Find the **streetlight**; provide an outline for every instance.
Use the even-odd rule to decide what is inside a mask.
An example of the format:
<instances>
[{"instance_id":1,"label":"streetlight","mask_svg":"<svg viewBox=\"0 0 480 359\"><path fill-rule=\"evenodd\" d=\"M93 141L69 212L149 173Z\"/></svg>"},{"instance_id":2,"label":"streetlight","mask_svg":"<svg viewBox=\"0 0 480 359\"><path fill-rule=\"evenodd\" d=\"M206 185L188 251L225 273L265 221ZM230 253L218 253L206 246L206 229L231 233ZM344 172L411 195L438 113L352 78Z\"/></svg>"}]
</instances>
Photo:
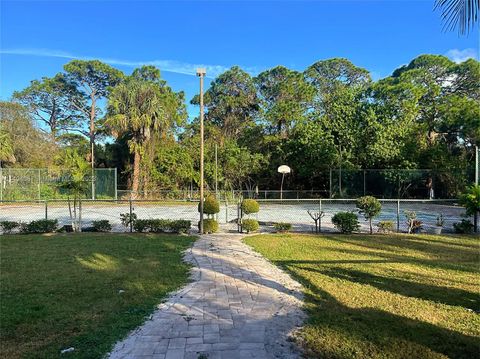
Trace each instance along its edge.
<instances>
[{"instance_id":1,"label":"streetlight","mask_svg":"<svg viewBox=\"0 0 480 359\"><path fill-rule=\"evenodd\" d=\"M282 179L280 193L281 200L283 200L283 185L285 174L286 174L291 172L291 168L289 166L285 165L282 165L278 167L278 172L281 173L282 173Z\"/></svg>"},{"instance_id":2,"label":"streetlight","mask_svg":"<svg viewBox=\"0 0 480 359\"><path fill-rule=\"evenodd\" d=\"M200 221L199 228L200 234L203 234L204 223L204 215L203 211L204 205L204 115L203 92L203 86L204 78L206 74L206 68L197 68L196 73L199 78L200 76Z\"/></svg>"}]
</instances>

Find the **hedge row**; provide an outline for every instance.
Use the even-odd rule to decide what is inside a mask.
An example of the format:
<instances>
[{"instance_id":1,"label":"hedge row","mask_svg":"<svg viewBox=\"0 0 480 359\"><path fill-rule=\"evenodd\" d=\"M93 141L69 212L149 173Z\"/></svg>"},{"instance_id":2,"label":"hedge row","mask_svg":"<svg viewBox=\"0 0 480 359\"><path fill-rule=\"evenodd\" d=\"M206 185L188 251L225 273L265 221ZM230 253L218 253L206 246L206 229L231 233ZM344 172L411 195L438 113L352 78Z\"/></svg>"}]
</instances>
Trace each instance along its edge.
<instances>
[{"instance_id":1,"label":"hedge row","mask_svg":"<svg viewBox=\"0 0 480 359\"><path fill-rule=\"evenodd\" d=\"M133 224L133 228L136 232L145 233L143 232L164 233L188 233L191 227L191 221L187 220L179 220L157 219L136 219Z\"/></svg>"}]
</instances>

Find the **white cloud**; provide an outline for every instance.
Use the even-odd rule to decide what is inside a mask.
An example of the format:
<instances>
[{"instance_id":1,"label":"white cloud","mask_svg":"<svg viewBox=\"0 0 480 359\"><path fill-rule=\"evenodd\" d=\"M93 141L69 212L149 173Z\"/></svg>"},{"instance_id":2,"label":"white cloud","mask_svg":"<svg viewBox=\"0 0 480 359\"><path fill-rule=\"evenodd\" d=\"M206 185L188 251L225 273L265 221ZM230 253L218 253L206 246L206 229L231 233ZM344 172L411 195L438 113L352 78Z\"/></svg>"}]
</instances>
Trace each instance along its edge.
<instances>
[{"instance_id":1,"label":"white cloud","mask_svg":"<svg viewBox=\"0 0 480 359\"><path fill-rule=\"evenodd\" d=\"M473 48L469 48L461 50L457 49L452 49L447 52L446 55L448 57L453 61L457 63L460 63L465 61L471 58L474 59L478 59L478 50L477 50Z\"/></svg>"},{"instance_id":2,"label":"white cloud","mask_svg":"<svg viewBox=\"0 0 480 359\"><path fill-rule=\"evenodd\" d=\"M86 56L80 56L60 50L40 49L20 49L1 49L0 54L20 55L31 56L53 57L69 59L91 60L96 59L111 65L115 65L131 67L138 67L144 65L153 65L159 68L163 71L188 75L196 75L196 68L201 67L206 69L208 78L214 78L229 69L228 67L220 65L194 64L171 60L160 60L138 61L125 60L112 58L101 58ZM256 69L252 68L245 70L248 72L256 73Z\"/></svg>"}]
</instances>

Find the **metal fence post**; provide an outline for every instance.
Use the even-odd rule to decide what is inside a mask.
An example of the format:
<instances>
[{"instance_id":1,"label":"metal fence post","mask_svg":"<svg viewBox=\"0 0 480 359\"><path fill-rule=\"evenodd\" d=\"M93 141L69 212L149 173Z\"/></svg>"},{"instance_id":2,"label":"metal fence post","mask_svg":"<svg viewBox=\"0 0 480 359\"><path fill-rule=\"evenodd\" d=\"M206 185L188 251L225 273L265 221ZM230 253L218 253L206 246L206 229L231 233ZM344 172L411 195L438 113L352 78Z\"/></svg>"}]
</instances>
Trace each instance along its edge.
<instances>
[{"instance_id":1,"label":"metal fence post","mask_svg":"<svg viewBox=\"0 0 480 359\"><path fill-rule=\"evenodd\" d=\"M241 216L242 218L241 209L241 205L240 198L237 202L237 229L239 233L243 233L243 230L241 224Z\"/></svg>"},{"instance_id":2,"label":"metal fence post","mask_svg":"<svg viewBox=\"0 0 480 359\"><path fill-rule=\"evenodd\" d=\"M329 174L329 197L332 198L332 170L330 167Z\"/></svg>"},{"instance_id":3,"label":"metal fence post","mask_svg":"<svg viewBox=\"0 0 480 359\"><path fill-rule=\"evenodd\" d=\"M115 194L115 200L119 199L118 198L118 185L117 180L118 182L117 175L117 169L115 166L114 177Z\"/></svg>"},{"instance_id":4,"label":"metal fence post","mask_svg":"<svg viewBox=\"0 0 480 359\"><path fill-rule=\"evenodd\" d=\"M39 168L38 171L38 200L41 200L41 173Z\"/></svg>"},{"instance_id":5,"label":"metal fence post","mask_svg":"<svg viewBox=\"0 0 480 359\"><path fill-rule=\"evenodd\" d=\"M397 199L397 208L396 212L397 218L397 233L401 232L400 231L400 199Z\"/></svg>"},{"instance_id":6,"label":"metal fence post","mask_svg":"<svg viewBox=\"0 0 480 359\"><path fill-rule=\"evenodd\" d=\"M132 216L133 212L132 203L132 199L130 196L129 203L129 218L130 232L133 232L133 223Z\"/></svg>"},{"instance_id":7,"label":"metal fence post","mask_svg":"<svg viewBox=\"0 0 480 359\"><path fill-rule=\"evenodd\" d=\"M229 224L228 223L228 200L226 196L225 197L225 223Z\"/></svg>"},{"instance_id":8,"label":"metal fence post","mask_svg":"<svg viewBox=\"0 0 480 359\"><path fill-rule=\"evenodd\" d=\"M82 202L81 198L79 198L78 205L78 232L82 232Z\"/></svg>"},{"instance_id":9,"label":"metal fence post","mask_svg":"<svg viewBox=\"0 0 480 359\"><path fill-rule=\"evenodd\" d=\"M45 220L48 220L48 202L49 201L45 200Z\"/></svg>"}]
</instances>

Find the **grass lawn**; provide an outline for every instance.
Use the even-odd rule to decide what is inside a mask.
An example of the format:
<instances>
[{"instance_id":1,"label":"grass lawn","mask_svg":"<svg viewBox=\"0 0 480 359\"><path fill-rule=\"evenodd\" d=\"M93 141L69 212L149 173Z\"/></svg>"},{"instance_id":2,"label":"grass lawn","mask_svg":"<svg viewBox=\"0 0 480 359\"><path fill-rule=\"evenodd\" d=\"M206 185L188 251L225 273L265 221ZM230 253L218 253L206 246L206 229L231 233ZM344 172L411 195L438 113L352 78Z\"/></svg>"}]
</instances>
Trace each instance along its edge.
<instances>
[{"instance_id":1,"label":"grass lawn","mask_svg":"<svg viewBox=\"0 0 480 359\"><path fill-rule=\"evenodd\" d=\"M479 259L480 238L464 236L390 235L308 235L286 234L282 235L262 235L247 237L245 241L274 263L285 269L304 285L309 320L301 335L308 358L480 358L480 352L480 263Z\"/></svg>"},{"instance_id":2,"label":"grass lawn","mask_svg":"<svg viewBox=\"0 0 480 359\"><path fill-rule=\"evenodd\" d=\"M112 345L141 323L167 293L180 287L188 280L188 266L182 262L182 252L193 243L194 237L169 235L139 234L83 234L73 235L58 234L54 235L22 235L0 236L0 315L0 358L54 358L60 356L60 350L71 347L75 348L74 352L62 355L69 358L100 358L111 349Z\"/></svg>"}]
</instances>

